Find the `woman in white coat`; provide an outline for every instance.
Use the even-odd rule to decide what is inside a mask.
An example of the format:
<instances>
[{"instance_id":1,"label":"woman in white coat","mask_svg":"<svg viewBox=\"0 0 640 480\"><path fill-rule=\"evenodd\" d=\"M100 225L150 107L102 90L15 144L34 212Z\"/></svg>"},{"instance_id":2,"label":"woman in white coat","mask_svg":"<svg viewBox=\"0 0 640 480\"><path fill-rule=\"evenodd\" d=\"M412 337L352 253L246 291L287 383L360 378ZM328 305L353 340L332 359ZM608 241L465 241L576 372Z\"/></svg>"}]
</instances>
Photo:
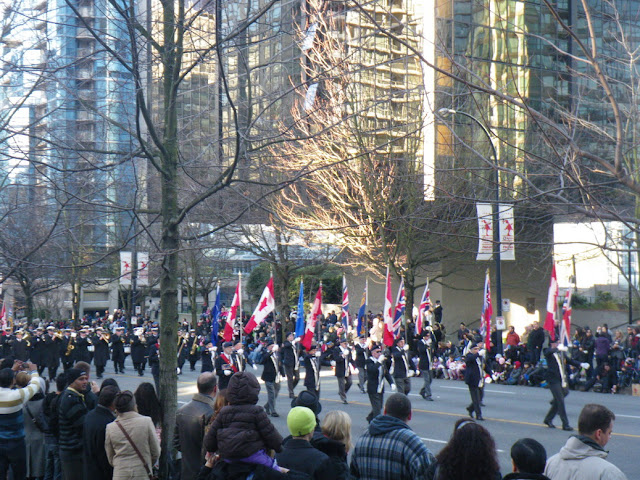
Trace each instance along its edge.
<instances>
[{"instance_id":1,"label":"woman in white coat","mask_svg":"<svg viewBox=\"0 0 640 480\"><path fill-rule=\"evenodd\" d=\"M107 425L105 441L105 448L109 462L114 467L113 480L148 480L153 467L160 455L160 447L153 422L150 417L140 415L137 411L134 394L130 391L123 391L118 394L115 401L117 416L115 421ZM138 454L133 446L137 447Z\"/></svg>"}]
</instances>

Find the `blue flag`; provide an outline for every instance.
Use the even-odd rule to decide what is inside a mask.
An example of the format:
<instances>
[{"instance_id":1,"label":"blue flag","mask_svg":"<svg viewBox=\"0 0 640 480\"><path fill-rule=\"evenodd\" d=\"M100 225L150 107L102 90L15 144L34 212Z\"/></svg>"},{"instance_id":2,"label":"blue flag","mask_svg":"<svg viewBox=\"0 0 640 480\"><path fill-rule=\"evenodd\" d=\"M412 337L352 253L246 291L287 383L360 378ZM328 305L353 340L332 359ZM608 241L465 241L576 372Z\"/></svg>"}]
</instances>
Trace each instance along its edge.
<instances>
[{"instance_id":1,"label":"blue flag","mask_svg":"<svg viewBox=\"0 0 640 480\"><path fill-rule=\"evenodd\" d=\"M361 305L358 311L357 318L357 335L359 336L363 335L366 336L367 326L366 311L367 299L368 281L363 293Z\"/></svg>"},{"instance_id":2,"label":"blue flag","mask_svg":"<svg viewBox=\"0 0 640 480\"><path fill-rule=\"evenodd\" d=\"M218 346L217 345L219 326L219 319L221 311L220 285L217 286L216 298L214 306L211 313L212 319L212 323L211 342L214 346Z\"/></svg>"},{"instance_id":3,"label":"blue flag","mask_svg":"<svg viewBox=\"0 0 640 480\"><path fill-rule=\"evenodd\" d=\"M305 333L305 326L306 328L304 313L304 300L303 285L303 281L301 278L297 312L297 317L295 329L295 337L302 337Z\"/></svg>"}]
</instances>

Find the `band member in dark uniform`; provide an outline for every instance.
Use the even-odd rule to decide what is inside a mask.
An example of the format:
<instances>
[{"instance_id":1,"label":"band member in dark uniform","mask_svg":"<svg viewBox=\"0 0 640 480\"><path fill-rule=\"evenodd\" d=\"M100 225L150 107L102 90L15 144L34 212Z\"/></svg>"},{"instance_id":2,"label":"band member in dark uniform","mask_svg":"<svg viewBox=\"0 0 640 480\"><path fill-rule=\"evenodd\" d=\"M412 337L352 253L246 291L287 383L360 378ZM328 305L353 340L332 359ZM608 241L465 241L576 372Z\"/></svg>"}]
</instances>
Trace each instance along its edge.
<instances>
[{"instance_id":1,"label":"band member in dark uniform","mask_svg":"<svg viewBox=\"0 0 640 480\"><path fill-rule=\"evenodd\" d=\"M122 336L124 329L123 327L118 327L115 334L111 336L111 341L112 359L114 366L115 373L124 373L124 363L125 359L124 348L124 340Z\"/></svg>"},{"instance_id":2,"label":"band member in dark uniform","mask_svg":"<svg viewBox=\"0 0 640 480\"><path fill-rule=\"evenodd\" d=\"M553 397L550 408L543 422L550 428L555 428L552 422L557 413L560 416L564 431L570 431L574 430L569 423L565 407L564 398L569 394L568 383L568 376L566 370L566 362L574 366L588 368L588 363L582 364L574 360L567 358L564 353L567 351L567 347L555 341L550 343L550 347L545 349L544 353L547 363L547 369L545 375L548 385Z\"/></svg>"},{"instance_id":3,"label":"band member in dark uniform","mask_svg":"<svg viewBox=\"0 0 640 480\"><path fill-rule=\"evenodd\" d=\"M55 332L54 326L49 326L47 329L47 333L44 338L45 342L44 353L44 362L48 369L49 381L55 381L58 367L59 367L61 354L65 354L61 351L62 343L59 334Z\"/></svg>"},{"instance_id":4,"label":"band member in dark uniform","mask_svg":"<svg viewBox=\"0 0 640 480\"><path fill-rule=\"evenodd\" d=\"M347 405L347 394L352 384L350 365L353 363L351 350L348 346L348 342L345 336L340 339L340 345L336 347L333 351L331 363L335 368L335 375L338 381L338 387L339 395L343 403Z\"/></svg>"},{"instance_id":5,"label":"band member in dark uniform","mask_svg":"<svg viewBox=\"0 0 640 480\"><path fill-rule=\"evenodd\" d=\"M79 331L79 335L75 338L75 357L76 361L82 361L91 364L91 355L89 351L89 347L92 343L92 341L88 336L88 329L84 328Z\"/></svg>"},{"instance_id":6,"label":"band member in dark uniform","mask_svg":"<svg viewBox=\"0 0 640 480\"><path fill-rule=\"evenodd\" d=\"M300 360L299 357L300 352L299 349L299 343L294 341L294 332L289 332L282 347L282 361L287 379L289 398L295 398L294 390L300 380L299 369Z\"/></svg>"},{"instance_id":7,"label":"band member in dark uniform","mask_svg":"<svg viewBox=\"0 0 640 480\"><path fill-rule=\"evenodd\" d=\"M481 350L481 342L471 347L465 358L466 368L464 378L469 390L471 399L471 404L466 408L472 418L475 411L477 420L485 420L482 416L481 407L480 389L484 387L484 379L481 356L484 356L486 350Z\"/></svg>"},{"instance_id":8,"label":"band member in dark uniform","mask_svg":"<svg viewBox=\"0 0 640 480\"><path fill-rule=\"evenodd\" d=\"M431 389L432 378L431 376L432 358L433 352L432 348L433 342L433 338L431 332L427 330L423 330L422 335L423 338L417 344L417 348L419 359L418 366L423 377L423 386L420 391L420 395L427 401L433 401Z\"/></svg>"},{"instance_id":9,"label":"band member in dark uniform","mask_svg":"<svg viewBox=\"0 0 640 480\"><path fill-rule=\"evenodd\" d=\"M190 371L195 371L195 366L200 356L199 346L200 341L196 336L195 330L191 330L190 333L187 345L189 354L188 353L188 358L190 365Z\"/></svg>"},{"instance_id":10,"label":"band member in dark uniform","mask_svg":"<svg viewBox=\"0 0 640 480\"><path fill-rule=\"evenodd\" d=\"M219 390L226 389L232 374L240 371L234 358L233 349L233 342L225 342L223 345L223 352L215 359L215 370L219 380Z\"/></svg>"},{"instance_id":11,"label":"band member in dark uniform","mask_svg":"<svg viewBox=\"0 0 640 480\"><path fill-rule=\"evenodd\" d=\"M144 363L148 348L147 347L146 339L143 335L143 327L134 328L134 333L131 339L131 357L133 365L139 376L144 376Z\"/></svg>"},{"instance_id":12,"label":"band member in dark uniform","mask_svg":"<svg viewBox=\"0 0 640 480\"><path fill-rule=\"evenodd\" d=\"M11 341L11 349L13 357L18 360L25 362L29 359L31 345L29 340L24 340L23 337L24 335L23 330L18 330L15 335L15 339Z\"/></svg>"},{"instance_id":13,"label":"band member in dark uniform","mask_svg":"<svg viewBox=\"0 0 640 480\"><path fill-rule=\"evenodd\" d=\"M393 380L386 367L386 360L382 353L381 346L377 344L373 344L370 349L370 357L367 359L365 368L367 375L367 391L370 401L372 409L366 418L368 422L382 413L384 392L384 380L386 379L391 386L392 391L397 390Z\"/></svg>"},{"instance_id":14,"label":"band member in dark uniform","mask_svg":"<svg viewBox=\"0 0 640 480\"><path fill-rule=\"evenodd\" d=\"M110 357L109 350L109 338L108 334L104 332L102 328L98 327L96 330L96 334L92 341L94 345L94 362L96 369L96 375L98 379L103 378L103 374L107 363Z\"/></svg>"},{"instance_id":15,"label":"band member in dark uniform","mask_svg":"<svg viewBox=\"0 0 640 480\"><path fill-rule=\"evenodd\" d=\"M60 356L62 363L64 373L71 368L75 362L75 332L72 333L71 329L64 329L60 347L61 349Z\"/></svg>"},{"instance_id":16,"label":"band member in dark uniform","mask_svg":"<svg viewBox=\"0 0 640 480\"><path fill-rule=\"evenodd\" d=\"M320 389L321 353L316 343L313 343L304 357L303 361L305 369L305 376L304 385L306 389L312 391L319 399Z\"/></svg>"}]
</instances>

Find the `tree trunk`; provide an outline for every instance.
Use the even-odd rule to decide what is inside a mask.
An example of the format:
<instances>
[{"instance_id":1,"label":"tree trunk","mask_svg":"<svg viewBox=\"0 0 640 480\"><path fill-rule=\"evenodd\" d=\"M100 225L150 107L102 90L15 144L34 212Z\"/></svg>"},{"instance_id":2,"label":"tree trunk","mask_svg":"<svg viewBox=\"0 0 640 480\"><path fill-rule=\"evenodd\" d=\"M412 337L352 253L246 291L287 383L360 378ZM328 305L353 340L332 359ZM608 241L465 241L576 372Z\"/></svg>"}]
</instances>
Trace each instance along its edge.
<instances>
[{"instance_id":1,"label":"tree trunk","mask_svg":"<svg viewBox=\"0 0 640 480\"><path fill-rule=\"evenodd\" d=\"M160 303L161 307L160 330L160 398L164 414L161 438L161 452L159 478L169 479L169 463L175 424L177 405L177 329L178 267L180 242L177 218L179 210L178 197L178 159L176 91L180 67L182 32L175 32L176 24L175 2L163 0L163 47L162 62L164 70L162 77L163 85L163 116L164 134L163 142L164 150L161 154L162 208L162 228L161 249L163 256L160 283ZM179 3L180 15L183 15L183 4Z\"/></svg>"}]
</instances>

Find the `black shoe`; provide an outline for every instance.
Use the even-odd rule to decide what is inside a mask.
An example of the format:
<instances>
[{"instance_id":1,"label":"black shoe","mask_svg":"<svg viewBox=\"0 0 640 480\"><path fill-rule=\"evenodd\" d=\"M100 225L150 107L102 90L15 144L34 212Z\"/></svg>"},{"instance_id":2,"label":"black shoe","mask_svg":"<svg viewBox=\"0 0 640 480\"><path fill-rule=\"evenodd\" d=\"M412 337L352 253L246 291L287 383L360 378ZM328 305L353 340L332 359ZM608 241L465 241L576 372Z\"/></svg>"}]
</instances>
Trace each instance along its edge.
<instances>
[{"instance_id":1,"label":"black shoe","mask_svg":"<svg viewBox=\"0 0 640 480\"><path fill-rule=\"evenodd\" d=\"M548 426L548 427L554 429L552 428L556 428L554 424L549 421L544 421L543 423Z\"/></svg>"},{"instance_id":2,"label":"black shoe","mask_svg":"<svg viewBox=\"0 0 640 480\"><path fill-rule=\"evenodd\" d=\"M481 416L477 416L476 420L480 421L484 421L485 419Z\"/></svg>"},{"instance_id":3,"label":"black shoe","mask_svg":"<svg viewBox=\"0 0 640 480\"><path fill-rule=\"evenodd\" d=\"M343 403L344 404L348 404L348 401L347 400L343 400L342 404Z\"/></svg>"},{"instance_id":4,"label":"black shoe","mask_svg":"<svg viewBox=\"0 0 640 480\"><path fill-rule=\"evenodd\" d=\"M289 398L293 399L294 397L295 399L295 395L293 394L289 394Z\"/></svg>"},{"instance_id":5,"label":"black shoe","mask_svg":"<svg viewBox=\"0 0 640 480\"><path fill-rule=\"evenodd\" d=\"M481 402L480 405L481 407L485 407L486 405L485 404Z\"/></svg>"},{"instance_id":6,"label":"black shoe","mask_svg":"<svg viewBox=\"0 0 640 480\"><path fill-rule=\"evenodd\" d=\"M570 426L568 425L564 426L562 428L563 431L571 431L575 430Z\"/></svg>"},{"instance_id":7,"label":"black shoe","mask_svg":"<svg viewBox=\"0 0 640 480\"><path fill-rule=\"evenodd\" d=\"M469 407L467 407L466 410L467 410L470 417L473 418L473 409Z\"/></svg>"},{"instance_id":8,"label":"black shoe","mask_svg":"<svg viewBox=\"0 0 640 480\"><path fill-rule=\"evenodd\" d=\"M269 415L271 415L271 417L279 417L279 414L277 412L273 412Z\"/></svg>"},{"instance_id":9,"label":"black shoe","mask_svg":"<svg viewBox=\"0 0 640 480\"><path fill-rule=\"evenodd\" d=\"M434 401L432 397L428 396L430 397L423 397L426 401L430 401L432 402Z\"/></svg>"},{"instance_id":10,"label":"black shoe","mask_svg":"<svg viewBox=\"0 0 640 480\"><path fill-rule=\"evenodd\" d=\"M363 389L360 390L360 391L362 394L366 394L366 391Z\"/></svg>"}]
</instances>

